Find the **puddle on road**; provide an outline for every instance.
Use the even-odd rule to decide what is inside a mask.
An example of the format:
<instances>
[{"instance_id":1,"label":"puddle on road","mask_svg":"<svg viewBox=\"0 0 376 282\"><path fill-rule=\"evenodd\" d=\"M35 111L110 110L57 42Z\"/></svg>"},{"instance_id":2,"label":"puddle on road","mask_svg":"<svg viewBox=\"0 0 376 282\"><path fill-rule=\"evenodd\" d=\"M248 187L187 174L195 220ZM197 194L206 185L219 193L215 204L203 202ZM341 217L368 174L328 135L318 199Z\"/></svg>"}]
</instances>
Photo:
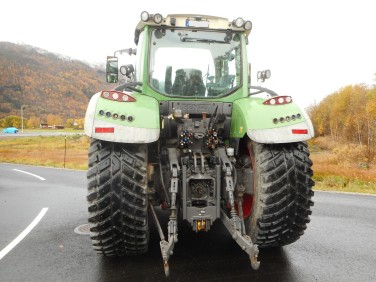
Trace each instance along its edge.
<instances>
[{"instance_id":1,"label":"puddle on road","mask_svg":"<svg viewBox=\"0 0 376 282\"><path fill-rule=\"evenodd\" d=\"M88 224L84 224L82 225L81 225L75 228L74 231L76 234L83 235L90 235L90 225Z\"/></svg>"}]
</instances>

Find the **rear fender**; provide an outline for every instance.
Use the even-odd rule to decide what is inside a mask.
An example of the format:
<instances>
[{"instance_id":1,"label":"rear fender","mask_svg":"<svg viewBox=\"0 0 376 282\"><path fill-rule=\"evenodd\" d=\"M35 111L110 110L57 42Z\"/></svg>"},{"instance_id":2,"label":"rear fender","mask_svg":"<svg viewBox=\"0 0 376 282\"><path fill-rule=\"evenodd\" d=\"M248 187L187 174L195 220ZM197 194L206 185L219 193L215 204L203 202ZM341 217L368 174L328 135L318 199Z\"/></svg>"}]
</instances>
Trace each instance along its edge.
<instances>
[{"instance_id":1,"label":"rear fender","mask_svg":"<svg viewBox=\"0 0 376 282\"><path fill-rule=\"evenodd\" d=\"M106 141L126 143L150 143L158 140L160 132L159 105L157 100L147 95L126 93L137 100L134 102L123 102L106 99L101 96L101 92L92 96L87 109L85 117L85 133L90 137ZM125 120L121 120L121 116L126 116Z\"/></svg>"},{"instance_id":2,"label":"rear fender","mask_svg":"<svg viewBox=\"0 0 376 282\"><path fill-rule=\"evenodd\" d=\"M250 139L256 142L263 143L285 143L305 141L314 137L314 131L311 120L305 111L301 109L293 102L281 105L268 105L262 104L266 99L249 97L236 100L233 104L232 120L231 129L231 137L240 138L247 134Z\"/></svg>"}]
</instances>

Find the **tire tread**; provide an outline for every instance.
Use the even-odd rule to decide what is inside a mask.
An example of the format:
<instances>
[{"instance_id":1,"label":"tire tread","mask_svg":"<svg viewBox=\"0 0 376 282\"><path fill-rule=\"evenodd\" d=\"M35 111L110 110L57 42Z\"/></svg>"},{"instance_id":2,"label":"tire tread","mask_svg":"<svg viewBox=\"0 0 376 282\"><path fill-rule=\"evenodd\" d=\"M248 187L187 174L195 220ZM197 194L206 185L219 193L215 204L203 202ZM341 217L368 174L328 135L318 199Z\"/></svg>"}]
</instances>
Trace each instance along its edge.
<instances>
[{"instance_id":1,"label":"tire tread","mask_svg":"<svg viewBox=\"0 0 376 282\"><path fill-rule=\"evenodd\" d=\"M148 216L147 212L146 175L147 156L146 155L146 145L138 144L123 144L113 143L92 139L89 151L89 168L87 174L88 192L87 196L90 228L90 234L94 250L98 253L108 256L117 256L147 253L149 237Z\"/></svg>"},{"instance_id":2,"label":"tire tread","mask_svg":"<svg viewBox=\"0 0 376 282\"><path fill-rule=\"evenodd\" d=\"M254 153L255 162L259 172L259 199L257 216L256 220L251 220L256 223L251 228L250 234L254 241L261 247L273 247L286 245L297 241L304 232L310 220L311 211L310 208L313 204L312 198L314 194L312 190L314 183L311 178L313 174L311 167L312 163L309 157L309 152L307 144L302 142L285 144L261 144L250 141L250 145Z\"/></svg>"}]
</instances>

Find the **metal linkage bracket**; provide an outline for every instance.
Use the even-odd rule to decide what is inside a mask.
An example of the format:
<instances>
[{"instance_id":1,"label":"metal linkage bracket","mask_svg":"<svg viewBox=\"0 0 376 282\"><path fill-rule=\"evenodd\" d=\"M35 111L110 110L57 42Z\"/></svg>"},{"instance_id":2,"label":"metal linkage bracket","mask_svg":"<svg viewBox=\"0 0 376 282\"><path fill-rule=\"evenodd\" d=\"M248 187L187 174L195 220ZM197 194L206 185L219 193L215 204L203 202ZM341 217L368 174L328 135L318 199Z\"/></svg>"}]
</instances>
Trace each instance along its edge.
<instances>
[{"instance_id":1,"label":"metal linkage bracket","mask_svg":"<svg viewBox=\"0 0 376 282\"><path fill-rule=\"evenodd\" d=\"M241 225L242 227L241 221L236 212L235 207L234 191L235 191L234 183L232 173L233 167L229 159L228 158L224 148L218 148L219 157L221 161L222 165L222 172L224 173L225 183L225 188L228 193L229 199L230 208L231 220L235 230L241 230Z\"/></svg>"},{"instance_id":2,"label":"metal linkage bracket","mask_svg":"<svg viewBox=\"0 0 376 282\"><path fill-rule=\"evenodd\" d=\"M221 219L225 226L232 235L233 238L236 242L249 256L252 268L255 270L259 269L260 263L258 260L258 256L259 252L257 245L252 243L252 242L251 238L247 235L242 235L240 231L234 228L233 222L226 214L222 209L221 212Z\"/></svg>"},{"instance_id":3,"label":"metal linkage bracket","mask_svg":"<svg viewBox=\"0 0 376 282\"><path fill-rule=\"evenodd\" d=\"M225 186L227 193L228 191L230 206L231 210L230 211L231 219L228 217L223 209L221 209L221 219L228 230L231 233L233 238L242 249L249 255L251 263L252 268L255 270L259 269L260 263L258 260L258 247L252 243L251 238L245 234L245 230L243 230L244 222L243 218L239 218L236 212L235 207L234 192L235 188L232 173L232 167L231 163L226 154L224 148L219 148L218 151L222 164L222 170L224 174L225 180ZM241 209L241 206L237 208Z\"/></svg>"},{"instance_id":4,"label":"metal linkage bracket","mask_svg":"<svg viewBox=\"0 0 376 282\"><path fill-rule=\"evenodd\" d=\"M169 237L167 242L163 233L163 232L156 214L154 208L151 203L149 203L152 214L154 220L161 240L160 243L160 247L163 260L164 264L165 275L169 277L169 266L168 261L173 252L174 245L177 241L174 240L174 236L172 235L171 237L170 233L171 233L170 227L171 225L169 221L169 227L168 225L169 233ZM176 236L177 234L177 229L175 232ZM174 233L174 231L171 232Z\"/></svg>"},{"instance_id":5,"label":"metal linkage bracket","mask_svg":"<svg viewBox=\"0 0 376 282\"><path fill-rule=\"evenodd\" d=\"M166 241L164 237L161 236L160 247L164 265L165 274L168 278L170 272L169 269L169 264L168 262L170 257L173 253L174 246L178 241L177 215L176 199L177 197L179 181L178 180L178 176L180 172L180 168L177 157L177 153L175 148L169 148L168 152L171 174L171 184L170 188L171 198L171 205L170 209L171 213L169 218L168 227L168 241Z\"/></svg>"}]
</instances>

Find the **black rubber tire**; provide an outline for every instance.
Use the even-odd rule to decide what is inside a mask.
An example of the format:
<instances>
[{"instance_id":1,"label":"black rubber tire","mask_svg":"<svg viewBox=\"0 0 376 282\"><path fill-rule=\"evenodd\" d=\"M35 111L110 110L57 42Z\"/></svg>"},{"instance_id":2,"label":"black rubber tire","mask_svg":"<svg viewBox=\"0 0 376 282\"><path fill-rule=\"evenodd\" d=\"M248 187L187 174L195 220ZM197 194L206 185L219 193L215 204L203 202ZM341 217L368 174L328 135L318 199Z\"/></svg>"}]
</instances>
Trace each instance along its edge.
<instances>
[{"instance_id":1,"label":"black rubber tire","mask_svg":"<svg viewBox=\"0 0 376 282\"><path fill-rule=\"evenodd\" d=\"M247 144L253 167L254 187L253 204L250 216L245 220L246 230L252 241L260 247L277 247L286 245L294 242L300 238L310 221L312 201L314 181L311 179L313 174L311 167L312 163L309 157L309 152L307 144L303 142L283 144L262 144L251 141Z\"/></svg>"},{"instance_id":2,"label":"black rubber tire","mask_svg":"<svg viewBox=\"0 0 376 282\"><path fill-rule=\"evenodd\" d=\"M88 205L90 229L90 235L94 250L98 253L108 256L119 256L145 253L148 249L149 234L148 217L147 184L147 176L146 172L147 160L147 146L144 144L124 144L108 142L92 139L90 144L87 176L88 186Z\"/></svg>"}]
</instances>

